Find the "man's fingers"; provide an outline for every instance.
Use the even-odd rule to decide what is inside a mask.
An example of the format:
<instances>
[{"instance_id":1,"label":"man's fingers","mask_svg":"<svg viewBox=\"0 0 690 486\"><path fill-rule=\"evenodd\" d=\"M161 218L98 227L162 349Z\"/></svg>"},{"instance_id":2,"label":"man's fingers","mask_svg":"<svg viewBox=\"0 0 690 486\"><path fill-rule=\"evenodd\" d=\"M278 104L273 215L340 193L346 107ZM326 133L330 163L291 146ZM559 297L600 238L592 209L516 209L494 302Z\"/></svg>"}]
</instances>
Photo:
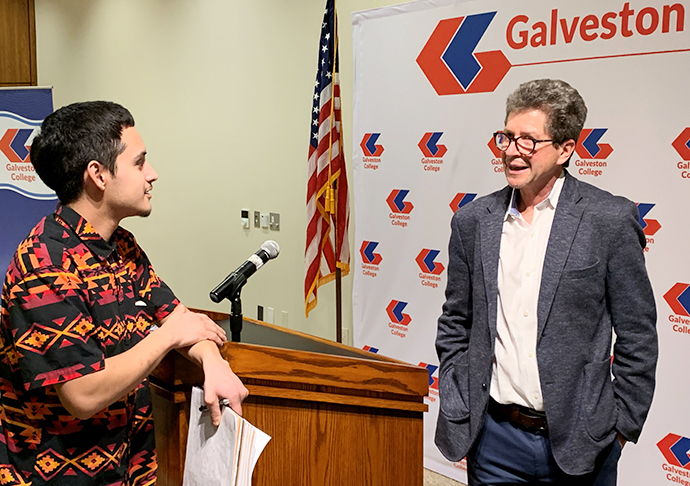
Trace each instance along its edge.
<instances>
[{"instance_id":1,"label":"man's fingers","mask_svg":"<svg viewBox=\"0 0 690 486\"><path fill-rule=\"evenodd\" d=\"M215 331L222 341L223 342L225 342L227 337L225 330L221 327L217 325L214 322L215 327Z\"/></svg>"},{"instance_id":2,"label":"man's fingers","mask_svg":"<svg viewBox=\"0 0 690 486\"><path fill-rule=\"evenodd\" d=\"M242 410L241 401L239 400L232 400L229 405L232 409L234 411L239 415L242 416Z\"/></svg>"},{"instance_id":3,"label":"man's fingers","mask_svg":"<svg viewBox=\"0 0 690 486\"><path fill-rule=\"evenodd\" d=\"M227 339L225 330L205 315L198 314L205 328L215 335L211 339L217 344L222 345Z\"/></svg>"},{"instance_id":4,"label":"man's fingers","mask_svg":"<svg viewBox=\"0 0 690 486\"><path fill-rule=\"evenodd\" d=\"M210 332L208 335L207 339L212 341L219 346L221 346L225 341L223 337L216 332Z\"/></svg>"},{"instance_id":5,"label":"man's fingers","mask_svg":"<svg viewBox=\"0 0 690 486\"><path fill-rule=\"evenodd\" d=\"M221 416L221 409L218 400L211 400L210 402L206 402L207 408L210 410L212 422L214 426L218 426L220 424Z\"/></svg>"}]
</instances>

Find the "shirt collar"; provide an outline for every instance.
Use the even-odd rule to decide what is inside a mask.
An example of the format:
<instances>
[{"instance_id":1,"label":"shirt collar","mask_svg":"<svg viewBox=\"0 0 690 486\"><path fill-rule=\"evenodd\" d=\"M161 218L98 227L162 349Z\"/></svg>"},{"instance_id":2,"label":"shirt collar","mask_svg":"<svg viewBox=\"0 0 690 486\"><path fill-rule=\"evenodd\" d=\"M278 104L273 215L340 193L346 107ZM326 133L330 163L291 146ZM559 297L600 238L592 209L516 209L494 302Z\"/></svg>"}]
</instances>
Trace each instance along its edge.
<instances>
[{"instance_id":1,"label":"shirt collar","mask_svg":"<svg viewBox=\"0 0 690 486\"><path fill-rule=\"evenodd\" d=\"M536 209L540 210L546 207L556 208L563 186L565 178L565 170L562 170L561 173L555 182L549 194L545 200L536 205ZM520 215L516 202L516 191L513 187L511 194L511 198L510 203L504 217L504 221L508 220L509 217L518 218Z\"/></svg>"},{"instance_id":2,"label":"shirt collar","mask_svg":"<svg viewBox=\"0 0 690 486\"><path fill-rule=\"evenodd\" d=\"M91 252L103 259L107 258L116 248L117 244L105 241L89 222L70 207L59 204L55 212L56 221L66 227L71 228L82 241L87 246ZM110 239L115 241L115 237Z\"/></svg>"}]
</instances>

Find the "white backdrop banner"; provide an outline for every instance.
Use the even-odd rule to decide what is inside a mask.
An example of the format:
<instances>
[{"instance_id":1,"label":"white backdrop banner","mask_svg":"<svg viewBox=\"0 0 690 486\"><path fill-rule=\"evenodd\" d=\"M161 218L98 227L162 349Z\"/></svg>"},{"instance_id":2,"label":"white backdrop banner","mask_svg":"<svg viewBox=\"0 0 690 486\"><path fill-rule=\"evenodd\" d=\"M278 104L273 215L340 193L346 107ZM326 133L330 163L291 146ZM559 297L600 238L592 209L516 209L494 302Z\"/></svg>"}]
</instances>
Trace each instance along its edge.
<instances>
[{"instance_id":1,"label":"white backdrop banner","mask_svg":"<svg viewBox=\"0 0 690 486\"><path fill-rule=\"evenodd\" d=\"M355 201L355 245L353 305L355 345L429 369L429 411L425 416L425 467L465 482L465 464L445 461L432 442L438 408L437 359L434 347L436 324L444 299L451 214L463 205L505 185L499 154L490 143L492 133L504 127L505 98L522 82L543 77L563 79L578 89L588 105L589 115L569 169L575 177L637 202L647 241L647 264L657 301L660 348L657 391L640 443L626 447L619 468L619 485L690 485L690 421L686 419L690 393L686 378L690 360L690 254L683 249L690 239L690 229L685 212L690 202L690 2L636 1L604 2L585 0L578 2L484 0L456 2L430 0L356 13L352 16L355 65L353 176Z\"/></svg>"}]
</instances>

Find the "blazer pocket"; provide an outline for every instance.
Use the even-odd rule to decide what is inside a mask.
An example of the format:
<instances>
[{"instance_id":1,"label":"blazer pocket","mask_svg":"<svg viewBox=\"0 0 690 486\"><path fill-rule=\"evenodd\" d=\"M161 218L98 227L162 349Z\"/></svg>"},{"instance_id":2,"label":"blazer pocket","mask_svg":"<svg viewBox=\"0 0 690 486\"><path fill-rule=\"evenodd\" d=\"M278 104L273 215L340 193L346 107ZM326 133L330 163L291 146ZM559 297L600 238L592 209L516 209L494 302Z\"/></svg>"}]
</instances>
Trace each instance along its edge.
<instances>
[{"instance_id":1,"label":"blazer pocket","mask_svg":"<svg viewBox=\"0 0 690 486\"><path fill-rule=\"evenodd\" d=\"M454 421L462 421L469 418L469 409L467 400L469 385L469 352L465 352L454 362L450 364L441 373L439 382L440 410L447 419Z\"/></svg>"},{"instance_id":2,"label":"blazer pocket","mask_svg":"<svg viewBox=\"0 0 690 486\"><path fill-rule=\"evenodd\" d=\"M581 279L596 275L600 272L600 262L597 260L594 264L585 268L577 269L566 269L563 273L563 277L569 279Z\"/></svg>"},{"instance_id":3,"label":"blazer pocket","mask_svg":"<svg viewBox=\"0 0 690 486\"><path fill-rule=\"evenodd\" d=\"M589 363L584 367L583 394L584 419L586 428L591 438L597 441L605 439L615 427L616 419L616 404L610 372L610 359L602 362Z\"/></svg>"}]
</instances>

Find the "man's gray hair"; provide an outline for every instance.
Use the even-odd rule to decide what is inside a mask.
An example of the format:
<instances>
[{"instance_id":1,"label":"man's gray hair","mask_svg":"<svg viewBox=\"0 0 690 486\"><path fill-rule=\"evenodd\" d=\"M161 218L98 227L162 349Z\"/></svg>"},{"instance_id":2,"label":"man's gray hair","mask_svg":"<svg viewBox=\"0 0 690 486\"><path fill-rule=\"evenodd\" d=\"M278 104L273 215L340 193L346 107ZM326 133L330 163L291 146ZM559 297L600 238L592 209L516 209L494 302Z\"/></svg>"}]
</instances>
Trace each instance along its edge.
<instances>
[{"instance_id":1,"label":"man's gray hair","mask_svg":"<svg viewBox=\"0 0 690 486\"><path fill-rule=\"evenodd\" d=\"M561 144L570 139L577 141L586 119L587 109L584 101L577 90L564 81L551 79L540 79L522 83L513 93L508 96L506 104L506 124L510 116L534 109L540 110L546 114L546 131L555 144Z\"/></svg>"}]
</instances>

